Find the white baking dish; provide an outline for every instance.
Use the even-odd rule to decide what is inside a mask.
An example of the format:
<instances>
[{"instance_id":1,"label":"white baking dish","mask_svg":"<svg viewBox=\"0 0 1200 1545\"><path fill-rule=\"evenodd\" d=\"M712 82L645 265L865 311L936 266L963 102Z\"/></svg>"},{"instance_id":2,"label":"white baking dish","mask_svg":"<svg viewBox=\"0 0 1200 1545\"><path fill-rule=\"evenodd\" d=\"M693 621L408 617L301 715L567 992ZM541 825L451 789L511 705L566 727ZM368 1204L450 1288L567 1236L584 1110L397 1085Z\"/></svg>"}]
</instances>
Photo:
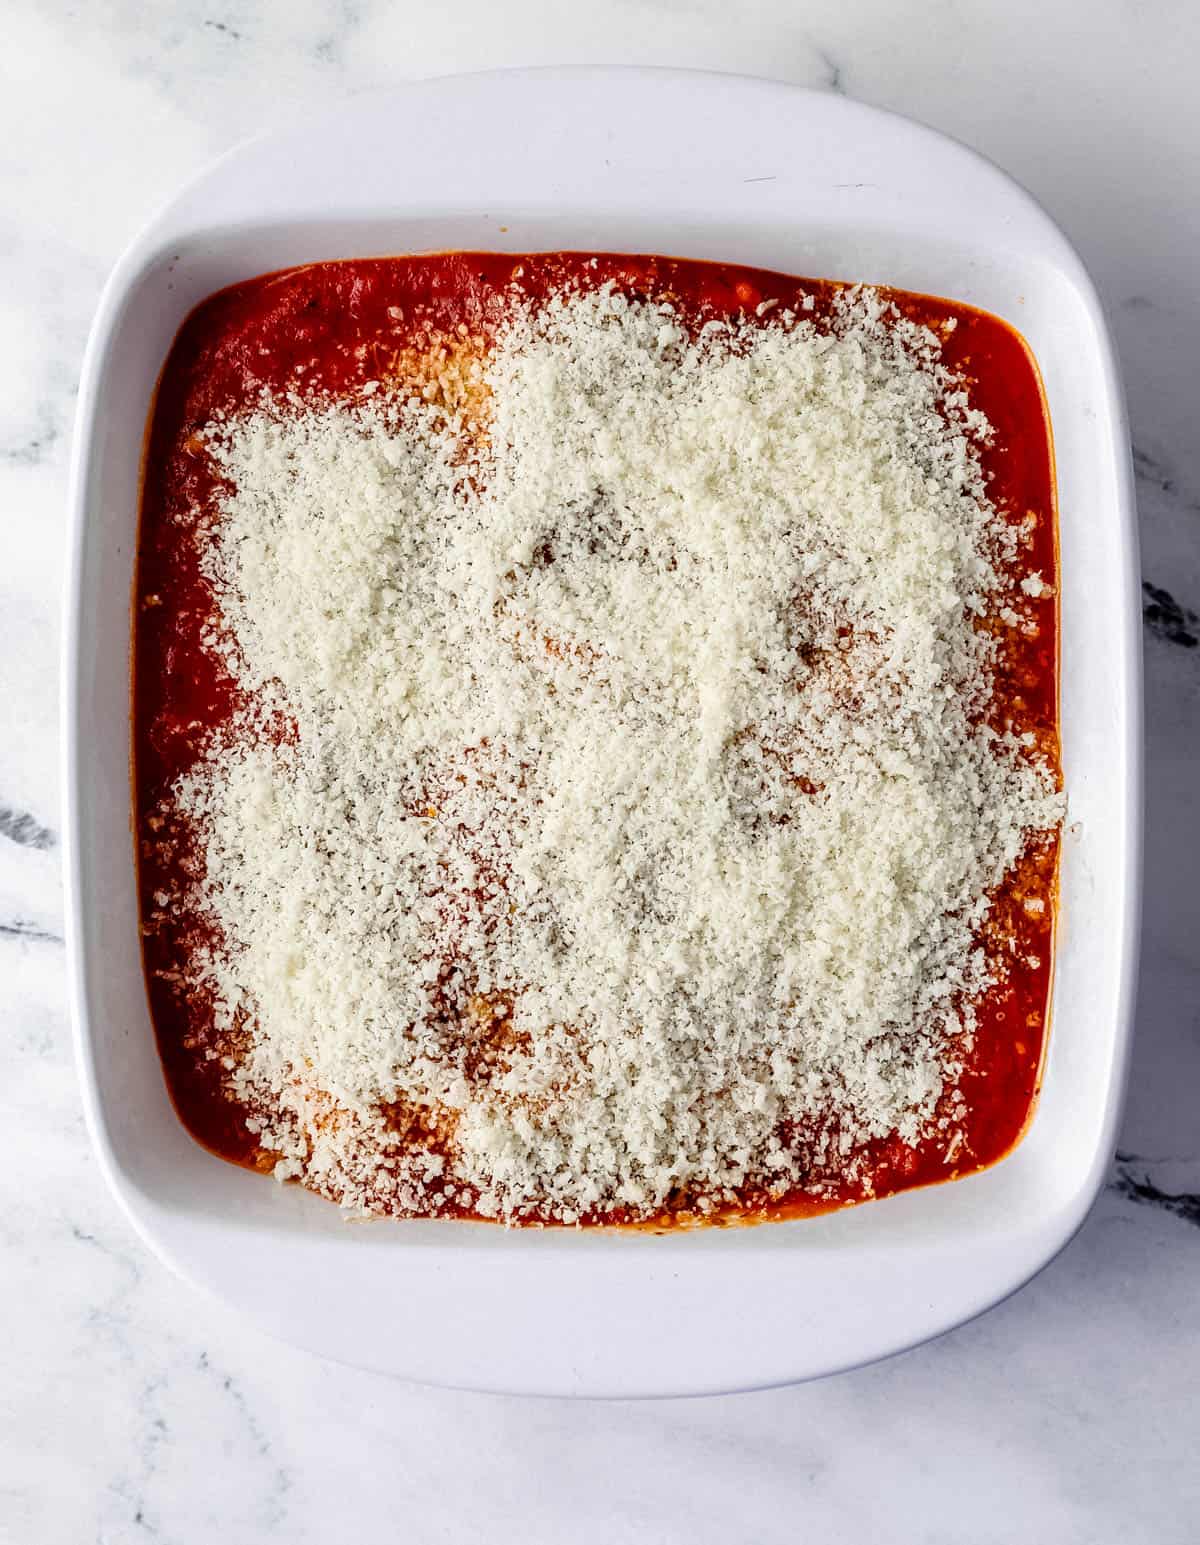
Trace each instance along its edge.
<instances>
[{"instance_id":1,"label":"white baking dish","mask_svg":"<svg viewBox=\"0 0 1200 1545\"><path fill-rule=\"evenodd\" d=\"M1113 1145L1129 1036L1138 899L1140 738L1135 533L1125 419L1114 356L1094 291L1077 257L1045 214L995 167L930 130L843 99L748 79L672 72L554 70L444 79L348 104L334 117L253 143L227 157L165 209L124 255L104 292L84 363L73 471L64 691L68 918L73 1004L85 1107L102 1167L138 1230L165 1262L283 1337L335 1358L432 1382L508 1391L627 1395L703 1392L764 1385L824 1374L911 1346L993 1305L1043 1266L1074 1232L1094 1198ZM804 1222L665 1237L520 1231L445 1222L347 1225L330 1204L217 1161L191 1140L170 1108L141 978L132 844L129 739L130 605L143 433L156 378L176 329L195 302L229 282L300 261L452 248L645 250L887 283L971 302L1009 319L1031 343L1045 379L1057 451L1063 584L1062 727L1072 826L1064 850L1058 963L1044 1089L1029 1133L1010 1158L979 1176Z\"/></svg>"}]
</instances>

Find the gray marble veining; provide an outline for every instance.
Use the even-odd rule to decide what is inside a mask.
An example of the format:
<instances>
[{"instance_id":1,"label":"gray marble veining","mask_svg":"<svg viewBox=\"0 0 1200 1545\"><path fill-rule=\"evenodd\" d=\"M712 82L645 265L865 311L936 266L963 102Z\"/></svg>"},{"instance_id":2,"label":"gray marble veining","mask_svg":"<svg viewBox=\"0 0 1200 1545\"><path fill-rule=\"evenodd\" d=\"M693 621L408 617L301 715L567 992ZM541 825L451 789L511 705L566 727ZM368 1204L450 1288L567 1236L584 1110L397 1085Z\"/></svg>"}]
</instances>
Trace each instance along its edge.
<instances>
[{"instance_id":1,"label":"gray marble veining","mask_svg":"<svg viewBox=\"0 0 1200 1545\"><path fill-rule=\"evenodd\" d=\"M0 1540L32 1545L390 1538L469 1540L875 1540L1180 1545L1200 1539L1200 1472L1193 1453L1200 1386L1200 739L1200 298L1194 255L1200 247L1200 13L1187 1L940 6L772 0L598 0L588 8L467 0L443 8L378 0L208 4L14 0L7 9L0 111L0 508L4 537L0 582L0 1086L6 1162L0 1168ZM408 76L499 65L620 60L727 68L785 77L905 111L982 148L1029 186L1075 239L1106 297L1125 371L1133 427L1143 547L1148 801L1143 969L1129 1106L1109 1185L1081 1234L1031 1286L983 1319L901 1359L824 1383L760 1396L634 1407L510 1401L415 1389L315 1361L264 1339L169 1276L132 1235L98 1177L83 1127L65 1019L56 744L57 633L66 459L82 343L105 272L139 221L210 156L269 123Z\"/></svg>"}]
</instances>

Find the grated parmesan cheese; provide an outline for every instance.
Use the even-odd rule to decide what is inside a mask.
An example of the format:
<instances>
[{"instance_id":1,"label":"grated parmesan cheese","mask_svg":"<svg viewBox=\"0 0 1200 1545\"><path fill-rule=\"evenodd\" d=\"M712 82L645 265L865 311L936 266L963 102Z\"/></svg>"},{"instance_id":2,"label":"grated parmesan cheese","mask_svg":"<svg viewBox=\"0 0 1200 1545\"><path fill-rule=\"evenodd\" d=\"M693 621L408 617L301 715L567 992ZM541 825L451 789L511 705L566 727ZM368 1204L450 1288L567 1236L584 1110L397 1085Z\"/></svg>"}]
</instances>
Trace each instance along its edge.
<instances>
[{"instance_id":1,"label":"grated parmesan cheese","mask_svg":"<svg viewBox=\"0 0 1200 1545\"><path fill-rule=\"evenodd\" d=\"M946 1109L989 966L977 939L993 892L1029 845L1063 816L1052 771L986 721L994 643L977 621L1002 613L1015 537L988 501L976 447L988 428L941 365L934 335L887 314L869 290L841 297L830 329L801 317L688 329L669 305L632 300L610 287L513 310L475 372L470 421L454 393L403 401L382 384L355 402L280 403L208 427L207 445L226 481L205 562L221 611L220 646L253 707L173 793L199 837L198 904L217 930L190 962L226 1033L246 1032L230 1080L278 1168L356 1210L431 1214L456 1197L487 1217L653 1215L681 1192L720 1206L748 1184L781 1195L815 1164L887 1135L915 1144Z\"/></svg>"}]
</instances>

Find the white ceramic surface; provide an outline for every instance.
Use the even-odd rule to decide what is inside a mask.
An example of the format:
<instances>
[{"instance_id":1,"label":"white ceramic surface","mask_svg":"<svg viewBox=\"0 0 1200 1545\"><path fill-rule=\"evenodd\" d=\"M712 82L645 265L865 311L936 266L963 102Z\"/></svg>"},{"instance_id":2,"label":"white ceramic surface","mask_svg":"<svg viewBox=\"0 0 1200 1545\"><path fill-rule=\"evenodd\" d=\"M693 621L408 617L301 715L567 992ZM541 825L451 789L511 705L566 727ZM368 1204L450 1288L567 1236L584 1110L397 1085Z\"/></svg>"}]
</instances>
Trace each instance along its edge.
<instances>
[{"instance_id":1,"label":"white ceramic surface","mask_svg":"<svg viewBox=\"0 0 1200 1545\"><path fill-rule=\"evenodd\" d=\"M915 1344L988 1307L1035 1273L1076 1230L1100 1186L1114 1139L1129 1029L1138 889L1139 652L1131 482L1120 388L1100 308L1080 263L1052 222L999 170L931 131L839 98L740 78L660 72L556 71L435 81L348 104L331 117L234 151L163 212L125 254L104 293L84 364L74 467L64 703L68 938L85 1106L103 1168L140 1233L178 1272L242 1308L268 1330L332 1357L433 1382L503 1390L617 1395L701 1392L764 1385L826 1373ZM329 1205L219 1163L187 1138L167 1103L141 985L129 824L128 615L142 429L154 381L177 325L200 297L243 276L306 260L450 247L650 250L752 263L792 272L879 281L956 297L1005 316L1029 339L1043 372L1056 441L1062 546L1064 763L1071 803L1051 1041L1042 1096L1031 1131L1013 1156L982 1176L803 1223L663 1239L504 1231L445 1223L347 1227Z\"/></svg>"},{"instance_id":2,"label":"white ceramic surface","mask_svg":"<svg viewBox=\"0 0 1200 1545\"><path fill-rule=\"evenodd\" d=\"M0 1538L23 1545L325 1544L358 1537L469 1545L870 1544L1195 1545L1200 1506L1195 1413L1200 1381L1197 1284L1200 1268L1200 778L1200 525L1196 361L1200 356L1198 7L1190 0L962 1L933 8L916 0L595 0L571 7L551 0L292 0L173 0L172 5L9 0L0 63L0 342L0 1111L4 1160L0 1168ZM583 60L686 64L784 77L916 116L985 151L1033 191L1078 248L1103 295L1128 391L1145 581L1146 885L1137 1021L1128 1098L1105 1188L1073 1242L1020 1293L943 1338L871 1367L760 1394L667 1402L506 1399L419 1386L305 1354L183 1283L143 1246L101 1175L82 1115L67 1003L60 851L59 636L69 451L82 353L104 282L129 237L182 182L243 137L336 108L352 94L450 70Z\"/></svg>"}]
</instances>

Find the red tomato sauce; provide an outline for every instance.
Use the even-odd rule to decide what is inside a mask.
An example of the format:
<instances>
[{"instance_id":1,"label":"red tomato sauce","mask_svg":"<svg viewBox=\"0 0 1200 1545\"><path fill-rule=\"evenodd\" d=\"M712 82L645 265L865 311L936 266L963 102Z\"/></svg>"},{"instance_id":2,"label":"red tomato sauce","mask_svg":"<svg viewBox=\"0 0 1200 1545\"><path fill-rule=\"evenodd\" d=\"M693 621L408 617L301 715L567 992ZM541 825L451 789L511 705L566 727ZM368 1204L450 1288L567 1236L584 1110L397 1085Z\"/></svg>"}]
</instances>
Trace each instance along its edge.
<instances>
[{"instance_id":1,"label":"red tomato sauce","mask_svg":"<svg viewBox=\"0 0 1200 1545\"><path fill-rule=\"evenodd\" d=\"M195 764L213 731L229 724L237 702L237 689L203 637L218 608L201 570L203 516L211 514L217 485L199 433L213 417L251 409L264 392L296 391L303 397L341 396L404 368L404 351L433 337L489 339L506 314L506 291L515 278L528 298L612 281L629 292L670 299L688 324L754 312L766 301L797 310L806 296L819 326L841 285L742 267L653 256L459 253L320 264L249 280L206 299L186 320L167 359L153 410L146 460L135 594L133 728L139 880L147 990L166 1081L179 1115L195 1138L225 1159L259 1168L271 1166L224 1087L224 1070L213 1052L212 1003L180 985L179 971L206 925L183 911L155 929L145 926L154 892L177 889L195 861L187 841L163 842L160 808L174 780ZM1050 840L1025 858L997 894L982 941L1004 972L977 1007L978 1026L957 1086L967 1108L956 1139L930 1138L913 1147L896 1138L869 1144L853 1184L826 1174L782 1201L749 1192L710 1222L801 1216L971 1173L998 1161L1017 1143L1033 1112L1047 1031L1059 845ZM942 336L944 364L965 378L972 406L984 412L995 432L981 454L992 501L1005 518L1026 527L1020 567L1058 590L1055 491L1050 430L1036 364L1021 337L1001 319L949 300L886 289L880 293L905 315ZM1058 769L1057 601L1039 603L1037 636L1006 628L990 717L1034 732L1038 751ZM683 1195L649 1227L674 1227L704 1220ZM628 1222L610 1214L584 1222Z\"/></svg>"}]
</instances>

